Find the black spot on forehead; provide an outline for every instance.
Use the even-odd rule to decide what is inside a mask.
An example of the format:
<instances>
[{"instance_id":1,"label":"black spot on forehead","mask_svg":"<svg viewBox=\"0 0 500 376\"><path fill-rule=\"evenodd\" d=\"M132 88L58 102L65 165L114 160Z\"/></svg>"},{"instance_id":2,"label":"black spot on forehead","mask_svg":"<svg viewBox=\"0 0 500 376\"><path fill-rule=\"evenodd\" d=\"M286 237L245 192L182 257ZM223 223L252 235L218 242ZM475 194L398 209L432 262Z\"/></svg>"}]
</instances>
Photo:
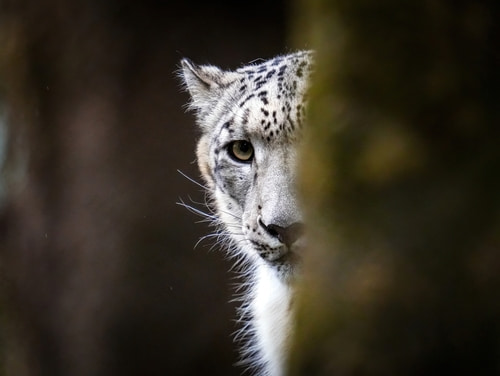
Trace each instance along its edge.
<instances>
[{"instance_id":1,"label":"black spot on forehead","mask_svg":"<svg viewBox=\"0 0 500 376\"><path fill-rule=\"evenodd\" d=\"M303 77L304 69L308 64L306 61L303 61L298 65L297 69L296 74L299 78Z\"/></svg>"},{"instance_id":2,"label":"black spot on forehead","mask_svg":"<svg viewBox=\"0 0 500 376\"><path fill-rule=\"evenodd\" d=\"M266 71L268 69L266 65L262 65L257 71L257 73L261 73Z\"/></svg>"},{"instance_id":3,"label":"black spot on forehead","mask_svg":"<svg viewBox=\"0 0 500 376\"><path fill-rule=\"evenodd\" d=\"M262 91L257 94L257 95L263 103L265 105L269 104L268 96L268 92L265 90Z\"/></svg>"},{"instance_id":4,"label":"black spot on forehead","mask_svg":"<svg viewBox=\"0 0 500 376\"><path fill-rule=\"evenodd\" d=\"M244 125L248 124L250 112L250 109L246 108L248 109L245 109L242 117L242 124Z\"/></svg>"},{"instance_id":5,"label":"black spot on forehead","mask_svg":"<svg viewBox=\"0 0 500 376\"><path fill-rule=\"evenodd\" d=\"M227 121L223 124L222 129L226 129L229 133L234 133L234 131L235 131L233 127L234 123L234 118L231 118L231 119Z\"/></svg>"},{"instance_id":6,"label":"black spot on forehead","mask_svg":"<svg viewBox=\"0 0 500 376\"><path fill-rule=\"evenodd\" d=\"M267 79L270 79L274 75L276 71L274 69L270 71L266 74L265 78Z\"/></svg>"},{"instance_id":7,"label":"black spot on forehead","mask_svg":"<svg viewBox=\"0 0 500 376\"><path fill-rule=\"evenodd\" d=\"M244 106L249 100L255 96L255 94L253 93L249 95L240 102L239 106L240 108Z\"/></svg>"},{"instance_id":8,"label":"black spot on forehead","mask_svg":"<svg viewBox=\"0 0 500 376\"><path fill-rule=\"evenodd\" d=\"M274 58L271 62L271 65L274 66L278 65L283 61L283 57L278 57Z\"/></svg>"}]
</instances>

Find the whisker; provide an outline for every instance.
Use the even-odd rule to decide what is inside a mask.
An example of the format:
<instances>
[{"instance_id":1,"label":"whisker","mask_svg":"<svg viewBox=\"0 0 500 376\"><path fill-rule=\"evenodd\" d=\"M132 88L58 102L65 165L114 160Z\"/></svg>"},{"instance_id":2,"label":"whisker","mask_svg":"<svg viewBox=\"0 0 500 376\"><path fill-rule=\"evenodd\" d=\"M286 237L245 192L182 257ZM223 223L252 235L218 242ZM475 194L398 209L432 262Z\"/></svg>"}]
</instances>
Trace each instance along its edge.
<instances>
[{"instance_id":1,"label":"whisker","mask_svg":"<svg viewBox=\"0 0 500 376\"><path fill-rule=\"evenodd\" d=\"M198 240L194 247L195 248L202 242L208 239L216 238L217 242L219 242L219 238L225 235L222 233L213 233L202 236L199 240Z\"/></svg>"},{"instance_id":2,"label":"whisker","mask_svg":"<svg viewBox=\"0 0 500 376\"><path fill-rule=\"evenodd\" d=\"M209 188L202 184L198 182L181 171L182 170L177 169L177 172L180 173L180 174L191 182L204 189L205 190L209 190Z\"/></svg>"},{"instance_id":3,"label":"whisker","mask_svg":"<svg viewBox=\"0 0 500 376\"><path fill-rule=\"evenodd\" d=\"M239 216L235 215L235 214L224 210L220 210L221 213L227 214L239 220L241 220L243 219Z\"/></svg>"},{"instance_id":4,"label":"whisker","mask_svg":"<svg viewBox=\"0 0 500 376\"><path fill-rule=\"evenodd\" d=\"M180 198L179 197L180 202L175 203L185 208L192 213L193 213L199 216L210 219L214 221L218 220L218 219L215 215L211 214L209 214L199 209L187 204Z\"/></svg>"}]
</instances>

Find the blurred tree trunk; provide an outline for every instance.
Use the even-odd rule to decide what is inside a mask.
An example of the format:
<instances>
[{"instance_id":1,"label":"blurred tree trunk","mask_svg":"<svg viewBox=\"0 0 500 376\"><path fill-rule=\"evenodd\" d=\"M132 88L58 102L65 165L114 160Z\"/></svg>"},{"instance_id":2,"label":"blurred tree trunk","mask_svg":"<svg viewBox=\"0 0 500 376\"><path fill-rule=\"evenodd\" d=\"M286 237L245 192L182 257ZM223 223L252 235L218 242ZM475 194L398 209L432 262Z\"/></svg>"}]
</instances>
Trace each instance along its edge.
<instances>
[{"instance_id":1,"label":"blurred tree trunk","mask_svg":"<svg viewBox=\"0 0 500 376\"><path fill-rule=\"evenodd\" d=\"M318 51L315 78L310 100L310 130L303 153L302 188L311 243L306 255L304 280L301 284L295 339L290 363L291 375L454 375L458 374L495 375L500 374L500 65L499 1L419 1L305 0L298 3L294 37L300 46L307 40Z\"/></svg>"}]
</instances>

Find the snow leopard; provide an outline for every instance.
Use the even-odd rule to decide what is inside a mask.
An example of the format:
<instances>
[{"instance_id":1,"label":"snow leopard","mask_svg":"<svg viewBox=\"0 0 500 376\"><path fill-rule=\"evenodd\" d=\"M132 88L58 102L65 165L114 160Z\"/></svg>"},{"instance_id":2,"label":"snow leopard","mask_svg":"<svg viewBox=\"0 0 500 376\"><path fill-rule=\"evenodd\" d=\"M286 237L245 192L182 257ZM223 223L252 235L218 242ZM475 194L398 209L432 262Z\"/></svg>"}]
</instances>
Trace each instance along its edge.
<instances>
[{"instance_id":1,"label":"snow leopard","mask_svg":"<svg viewBox=\"0 0 500 376\"><path fill-rule=\"evenodd\" d=\"M240 351L241 363L260 376L282 376L285 372L287 350L292 329L294 281L300 271L301 254L305 244L304 224L297 196L296 182L298 153L305 122L306 98L313 57L312 51L298 51L269 59L254 61L235 70L225 70L212 65L198 65L187 59L181 59L180 77L190 96L188 108L194 112L197 125L201 131L196 152L198 165L208 194L207 206L213 210L207 215L219 229L213 235L221 240L242 272L244 296L239 313L244 324L235 337L245 339Z\"/></svg>"}]
</instances>

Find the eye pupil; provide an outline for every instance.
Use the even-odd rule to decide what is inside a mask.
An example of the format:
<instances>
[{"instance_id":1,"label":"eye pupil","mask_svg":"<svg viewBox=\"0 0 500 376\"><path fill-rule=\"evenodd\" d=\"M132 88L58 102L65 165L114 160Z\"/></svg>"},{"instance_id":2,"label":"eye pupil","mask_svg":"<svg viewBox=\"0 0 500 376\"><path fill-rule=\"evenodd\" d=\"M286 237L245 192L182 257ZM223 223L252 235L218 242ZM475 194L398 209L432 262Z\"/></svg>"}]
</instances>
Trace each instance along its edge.
<instances>
[{"instance_id":1,"label":"eye pupil","mask_svg":"<svg viewBox=\"0 0 500 376\"><path fill-rule=\"evenodd\" d=\"M250 149L250 145L249 143L245 141L242 141L238 143L239 150L244 153L248 153Z\"/></svg>"},{"instance_id":2,"label":"eye pupil","mask_svg":"<svg viewBox=\"0 0 500 376\"><path fill-rule=\"evenodd\" d=\"M238 161L243 162L250 162L253 157L253 148L250 142L242 140L232 142L229 146L229 152L232 157Z\"/></svg>"}]
</instances>

